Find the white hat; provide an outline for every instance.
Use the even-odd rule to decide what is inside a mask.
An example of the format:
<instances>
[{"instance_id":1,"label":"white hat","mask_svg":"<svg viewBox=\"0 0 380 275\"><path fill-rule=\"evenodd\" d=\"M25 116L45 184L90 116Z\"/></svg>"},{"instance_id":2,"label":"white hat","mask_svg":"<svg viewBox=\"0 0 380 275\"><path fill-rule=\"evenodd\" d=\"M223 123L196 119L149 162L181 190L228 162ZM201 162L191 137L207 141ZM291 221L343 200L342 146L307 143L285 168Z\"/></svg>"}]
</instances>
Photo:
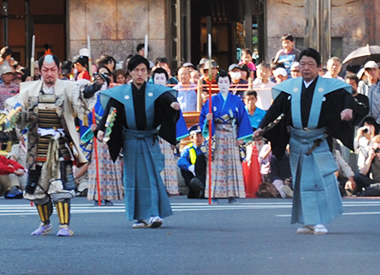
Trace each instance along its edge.
<instances>
[{"instance_id":1,"label":"white hat","mask_svg":"<svg viewBox=\"0 0 380 275\"><path fill-rule=\"evenodd\" d=\"M11 67L9 65L5 64L1 67L0 71L0 75L6 74L9 73L13 73L13 71Z\"/></svg>"},{"instance_id":2,"label":"white hat","mask_svg":"<svg viewBox=\"0 0 380 275\"><path fill-rule=\"evenodd\" d=\"M293 70L298 67L300 66L299 62L293 62L291 66L291 70Z\"/></svg>"},{"instance_id":3,"label":"white hat","mask_svg":"<svg viewBox=\"0 0 380 275\"><path fill-rule=\"evenodd\" d=\"M83 48L79 50L79 55L81 56L85 56L89 57L89 50L87 48Z\"/></svg>"},{"instance_id":4,"label":"white hat","mask_svg":"<svg viewBox=\"0 0 380 275\"><path fill-rule=\"evenodd\" d=\"M279 76L280 75L285 76L283 77L287 76L287 73L285 69L281 67L280 67L276 69L273 73L275 77Z\"/></svg>"},{"instance_id":5,"label":"white hat","mask_svg":"<svg viewBox=\"0 0 380 275\"><path fill-rule=\"evenodd\" d=\"M378 64L374 61L369 61L364 65L364 69L371 68L379 68Z\"/></svg>"}]
</instances>

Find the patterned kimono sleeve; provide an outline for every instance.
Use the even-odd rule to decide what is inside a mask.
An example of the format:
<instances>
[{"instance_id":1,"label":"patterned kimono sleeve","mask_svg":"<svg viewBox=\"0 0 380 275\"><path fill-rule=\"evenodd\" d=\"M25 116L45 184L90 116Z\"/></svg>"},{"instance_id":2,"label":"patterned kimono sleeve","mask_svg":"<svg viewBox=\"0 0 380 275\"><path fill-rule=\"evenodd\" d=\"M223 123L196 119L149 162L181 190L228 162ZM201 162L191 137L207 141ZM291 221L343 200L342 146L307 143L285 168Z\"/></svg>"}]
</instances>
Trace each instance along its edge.
<instances>
[{"instance_id":1,"label":"patterned kimono sleeve","mask_svg":"<svg viewBox=\"0 0 380 275\"><path fill-rule=\"evenodd\" d=\"M97 96L99 92L99 91L95 93L95 95L89 98L85 98L83 94L85 86L91 85L91 82L85 79L82 79L70 84L72 85L70 91L71 92L68 96L69 100L71 101L71 105L73 108L74 113L75 113L82 122L85 116L85 120L86 120L88 115L92 110L94 108L97 101Z\"/></svg>"}]
</instances>

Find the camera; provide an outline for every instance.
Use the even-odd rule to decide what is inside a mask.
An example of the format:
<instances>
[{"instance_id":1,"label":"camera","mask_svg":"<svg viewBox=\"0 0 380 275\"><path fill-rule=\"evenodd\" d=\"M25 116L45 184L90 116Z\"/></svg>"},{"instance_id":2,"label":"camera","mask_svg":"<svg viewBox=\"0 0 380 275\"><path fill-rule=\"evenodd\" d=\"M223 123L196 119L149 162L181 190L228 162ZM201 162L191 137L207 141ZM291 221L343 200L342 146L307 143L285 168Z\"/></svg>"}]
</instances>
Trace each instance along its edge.
<instances>
[{"instance_id":1,"label":"camera","mask_svg":"<svg viewBox=\"0 0 380 275\"><path fill-rule=\"evenodd\" d=\"M374 152L376 153L380 153L380 148L373 148Z\"/></svg>"},{"instance_id":2,"label":"camera","mask_svg":"<svg viewBox=\"0 0 380 275\"><path fill-rule=\"evenodd\" d=\"M364 133L369 133L369 129L370 130L368 126L364 126L363 128L362 126L363 132Z\"/></svg>"}]
</instances>

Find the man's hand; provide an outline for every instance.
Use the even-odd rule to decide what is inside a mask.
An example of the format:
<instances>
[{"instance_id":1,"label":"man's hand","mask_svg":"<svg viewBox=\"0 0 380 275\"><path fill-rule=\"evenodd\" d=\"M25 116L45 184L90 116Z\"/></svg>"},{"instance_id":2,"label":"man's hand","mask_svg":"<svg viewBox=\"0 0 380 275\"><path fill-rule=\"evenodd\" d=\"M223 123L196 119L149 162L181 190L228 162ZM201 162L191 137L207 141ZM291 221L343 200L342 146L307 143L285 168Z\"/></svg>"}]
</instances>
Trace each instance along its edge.
<instances>
[{"instance_id":1,"label":"man's hand","mask_svg":"<svg viewBox=\"0 0 380 275\"><path fill-rule=\"evenodd\" d=\"M206 120L208 121L212 121L213 119L213 113L208 113L206 116Z\"/></svg>"},{"instance_id":2,"label":"man's hand","mask_svg":"<svg viewBox=\"0 0 380 275\"><path fill-rule=\"evenodd\" d=\"M170 105L172 109L179 111L180 109L180 104L177 102L172 102L174 103L170 103L172 104Z\"/></svg>"},{"instance_id":3,"label":"man's hand","mask_svg":"<svg viewBox=\"0 0 380 275\"><path fill-rule=\"evenodd\" d=\"M260 138L263 134L263 129L259 128L253 133L253 138L259 139L259 136Z\"/></svg>"},{"instance_id":4,"label":"man's hand","mask_svg":"<svg viewBox=\"0 0 380 275\"><path fill-rule=\"evenodd\" d=\"M101 142L103 142L104 136L104 132L100 130L99 130L97 134L97 139Z\"/></svg>"},{"instance_id":5,"label":"man's hand","mask_svg":"<svg viewBox=\"0 0 380 275\"><path fill-rule=\"evenodd\" d=\"M341 120L348 121L350 121L352 119L353 115L353 110L351 109L345 109L340 113L341 117Z\"/></svg>"}]
</instances>

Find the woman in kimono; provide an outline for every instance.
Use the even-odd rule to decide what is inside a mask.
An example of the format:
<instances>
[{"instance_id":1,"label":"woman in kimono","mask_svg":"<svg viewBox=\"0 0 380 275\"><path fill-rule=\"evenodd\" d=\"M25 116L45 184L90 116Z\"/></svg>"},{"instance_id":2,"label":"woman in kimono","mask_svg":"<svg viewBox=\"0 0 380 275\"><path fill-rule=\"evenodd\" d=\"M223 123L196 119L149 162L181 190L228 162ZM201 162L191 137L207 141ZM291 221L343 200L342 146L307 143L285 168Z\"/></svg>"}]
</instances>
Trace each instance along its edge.
<instances>
[{"instance_id":1,"label":"woman in kimono","mask_svg":"<svg viewBox=\"0 0 380 275\"><path fill-rule=\"evenodd\" d=\"M92 148L88 170L88 187L87 200L93 200L95 206L99 206L98 195L97 182L99 178L99 185L101 201L101 205L111 206L113 205L112 200L123 200L122 167L122 161L120 157L117 158L115 164L112 160L106 144L98 141L97 145L98 169L97 167L94 148ZM93 142L93 132L96 128L96 124L94 124L90 127L81 125L80 129L82 142L91 143ZM95 112L95 120L97 124L104 114L104 111L100 103L98 93L96 104L94 108L94 112L89 113L88 118L89 125L93 123L93 115ZM94 74L95 80L99 85L102 85L101 91L106 90L110 80L105 74Z\"/></svg>"},{"instance_id":2,"label":"woman in kimono","mask_svg":"<svg viewBox=\"0 0 380 275\"><path fill-rule=\"evenodd\" d=\"M213 204L217 204L219 198L228 198L228 203L237 203L236 198L244 198L245 194L242 167L240 157L240 151L239 147L244 141L252 140L252 129L243 101L237 96L228 92L231 84L231 78L225 71L221 71L217 77L217 81L220 91L217 95L212 97L212 113L209 113L209 98L202 108L200 116L200 126L206 139L209 137L209 123L212 123L212 135L215 140L216 148L212 155L211 176L211 194ZM209 181L207 172L205 197L209 196Z\"/></svg>"},{"instance_id":3,"label":"woman in kimono","mask_svg":"<svg viewBox=\"0 0 380 275\"><path fill-rule=\"evenodd\" d=\"M174 155L174 149L175 147L163 139L159 137L159 142L161 150L165 157L165 165L163 170L161 173L166 190L169 195L179 195L178 181L177 174L177 162ZM168 75L166 71L162 68L158 68L154 70L152 75L153 83L159 85L166 86L168 79ZM177 134L177 142L189 135L184 119L181 112L181 114L176 126Z\"/></svg>"}]
</instances>

